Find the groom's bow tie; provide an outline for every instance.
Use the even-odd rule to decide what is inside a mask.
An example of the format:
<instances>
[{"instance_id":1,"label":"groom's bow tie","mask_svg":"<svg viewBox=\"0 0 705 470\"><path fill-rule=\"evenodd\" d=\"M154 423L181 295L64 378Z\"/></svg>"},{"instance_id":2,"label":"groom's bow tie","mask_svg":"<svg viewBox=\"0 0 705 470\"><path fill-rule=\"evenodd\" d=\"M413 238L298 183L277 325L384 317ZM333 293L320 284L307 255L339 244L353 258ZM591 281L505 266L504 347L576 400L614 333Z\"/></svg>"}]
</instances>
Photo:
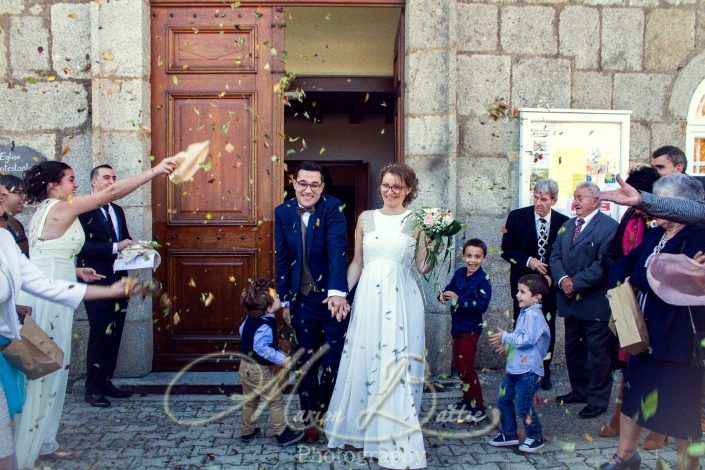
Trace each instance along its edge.
<instances>
[{"instance_id":1,"label":"groom's bow tie","mask_svg":"<svg viewBox=\"0 0 705 470\"><path fill-rule=\"evenodd\" d=\"M300 216L307 212L309 213L313 213L314 211L314 207L306 208L299 206L298 206L296 210L297 214Z\"/></svg>"}]
</instances>

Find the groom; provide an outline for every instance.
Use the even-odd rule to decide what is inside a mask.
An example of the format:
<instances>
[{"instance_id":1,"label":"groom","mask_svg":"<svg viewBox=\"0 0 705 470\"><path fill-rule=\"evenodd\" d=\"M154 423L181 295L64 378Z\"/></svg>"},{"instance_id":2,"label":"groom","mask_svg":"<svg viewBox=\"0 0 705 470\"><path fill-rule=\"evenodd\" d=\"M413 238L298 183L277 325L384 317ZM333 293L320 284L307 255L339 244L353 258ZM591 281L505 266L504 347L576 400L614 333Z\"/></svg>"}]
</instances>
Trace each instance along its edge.
<instances>
[{"instance_id":1,"label":"groom","mask_svg":"<svg viewBox=\"0 0 705 470\"><path fill-rule=\"evenodd\" d=\"M284 320L294 328L299 346L304 350L300 365L304 364L326 343L330 348L299 380L299 395L306 426L304 441L310 443L318 441L318 429L314 425L324 418L333 392L348 322L346 316L349 306L346 300L347 287L346 232L346 222L342 211L343 205L338 199L323 194L324 185L322 168L315 162L302 162L294 172L294 186L296 198L282 204L275 209L275 253L277 289L282 302Z\"/></svg>"}]
</instances>

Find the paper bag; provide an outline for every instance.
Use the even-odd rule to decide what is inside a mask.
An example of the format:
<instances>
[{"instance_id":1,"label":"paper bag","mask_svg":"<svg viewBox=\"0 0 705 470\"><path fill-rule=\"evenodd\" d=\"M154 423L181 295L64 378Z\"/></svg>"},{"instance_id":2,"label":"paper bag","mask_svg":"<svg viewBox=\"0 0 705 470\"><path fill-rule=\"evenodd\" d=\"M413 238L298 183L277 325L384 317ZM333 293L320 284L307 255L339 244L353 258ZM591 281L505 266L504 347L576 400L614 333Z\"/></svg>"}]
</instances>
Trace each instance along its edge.
<instances>
[{"instance_id":1,"label":"paper bag","mask_svg":"<svg viewBox=\"0 0 705 470\"><path fill-rule=\"evenodd\" d=\"M23 326L20 331L21 340L12 340L2 352L8 362L21 371L31 380L35 380L63 368L64 353L54 341L42 330L30 316L25 316Z\"/></svg>"},{"instance_id":2,"label":"paper bag","mask_svg":"<svg viewBox=\"0 0 705 470\"><path fill-rule=\"evenodd\" d=\"M649 346L649 337L647 327L644 319L636 300L633 288L629 282L627 280L619 286L612 289L608 290L607 295L612 313L612 317L610 321L610 327L616 334L619 341L620 347L632 355L636 355L646 350Z\"/></svg>"}]
</instances>

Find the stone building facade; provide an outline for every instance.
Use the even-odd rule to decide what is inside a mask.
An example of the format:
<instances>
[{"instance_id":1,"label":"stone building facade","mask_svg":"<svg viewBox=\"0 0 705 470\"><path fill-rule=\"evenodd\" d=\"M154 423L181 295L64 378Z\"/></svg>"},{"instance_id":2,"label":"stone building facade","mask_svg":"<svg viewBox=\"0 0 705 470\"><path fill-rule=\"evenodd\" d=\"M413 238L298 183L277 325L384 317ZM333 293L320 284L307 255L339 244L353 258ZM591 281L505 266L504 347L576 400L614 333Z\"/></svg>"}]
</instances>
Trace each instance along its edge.
<instances>
[{"instance_id":1,"label":"stone building facade","mask_svg":"<svg viewBox=\"0 0 705 470\"><path fill-rule=\"evenodd\" d=\"M418 171L422 185L419 202L452 208L468 225L467 233L484 239L492 249L488 263L494 291L488 323L505 327L509 322L508 265L497 255L507 212L518 205L518 121L510 117L491 120L487 110L500 99L515 108L631 109L630 162L647 162L651 150L665 144L685 145L685 120L694 91L705 78L705 2L698 0L493 0L480 1L408 0L405 7L405 160ZM109 163L123 176L150 166L150 6L147 0L123 0L75 2L0 0L0 81L0 141L32 146L49 158L60 159L74 167L81 186L87 189L89 168L101 163ZM137 377L151 371L152 341L152 304L133 301L127 318L118 373ZM448 372L450 316L432 299L427 304L427 339L431 366L435 373ZM151 193L148 185L120 202L127 210L132 236L148 241L151 236ZM82 373L87 330L85 315L79 311L75 319L74 374ZM481 346L481 366L497 366L497 359ZM427 298L436 298L430 287Z\"/></svg>"}]
</instances>

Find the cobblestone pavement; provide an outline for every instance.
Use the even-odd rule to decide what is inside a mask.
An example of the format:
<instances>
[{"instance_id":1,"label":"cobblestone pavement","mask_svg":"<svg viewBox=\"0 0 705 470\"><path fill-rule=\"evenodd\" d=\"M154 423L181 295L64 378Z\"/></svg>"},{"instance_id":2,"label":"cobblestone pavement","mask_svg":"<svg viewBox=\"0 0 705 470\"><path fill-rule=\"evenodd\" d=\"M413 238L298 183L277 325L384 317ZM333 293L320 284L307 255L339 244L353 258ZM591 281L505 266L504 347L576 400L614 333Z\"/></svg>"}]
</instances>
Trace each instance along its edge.
<instances>
[{"instance_id":1,"label":"cobblestone pavement","mask_svg":"<svg viewBox=\"0 0 705 470\"><path fill-rule=\"evenodd\" d=\"M240 443L240 412L235 412L196 426L174 421L212 418L230 409L235 401L225 396L180 395L169 398L169 409L175 419L166 416L164 397L152 395L116 401L110 409L90 408L79 395L68 394L59 437L62 448L56 453L37 462L43 468L223 468L275 468L298 469L331 468L379 468L375 463L359 458L355 452L326 452L324 444L277 447L265 412L259 421L265 435L247 446ZM540 410L547 446L536 454L527 455L511 449L497 449L486 444L486 436L458 438L430 436L425 437L429 468L543 469L556 468L585 469L598 467L616 451L617 438L599 438L595 433L609 414L589 421L576 417L581 405L560 406L554 402L555 395L568 391L566 371L559 369L554 372L554 390L540 393ZM673 444L660 451L640 451L644 468L657 468L659 459L675 468L676 456ZM501 374L500 370L480 373L487 404L493 404ZM433 432L456 432L478 429L467 424L433 422L424 426ZM461 392L456 388L436 394L438 410L458 400ZM427 412L433 405L432 394L425 394L424 408ZM295 396L291 403L299 405Z\"/></svg>"}]
</instances>

